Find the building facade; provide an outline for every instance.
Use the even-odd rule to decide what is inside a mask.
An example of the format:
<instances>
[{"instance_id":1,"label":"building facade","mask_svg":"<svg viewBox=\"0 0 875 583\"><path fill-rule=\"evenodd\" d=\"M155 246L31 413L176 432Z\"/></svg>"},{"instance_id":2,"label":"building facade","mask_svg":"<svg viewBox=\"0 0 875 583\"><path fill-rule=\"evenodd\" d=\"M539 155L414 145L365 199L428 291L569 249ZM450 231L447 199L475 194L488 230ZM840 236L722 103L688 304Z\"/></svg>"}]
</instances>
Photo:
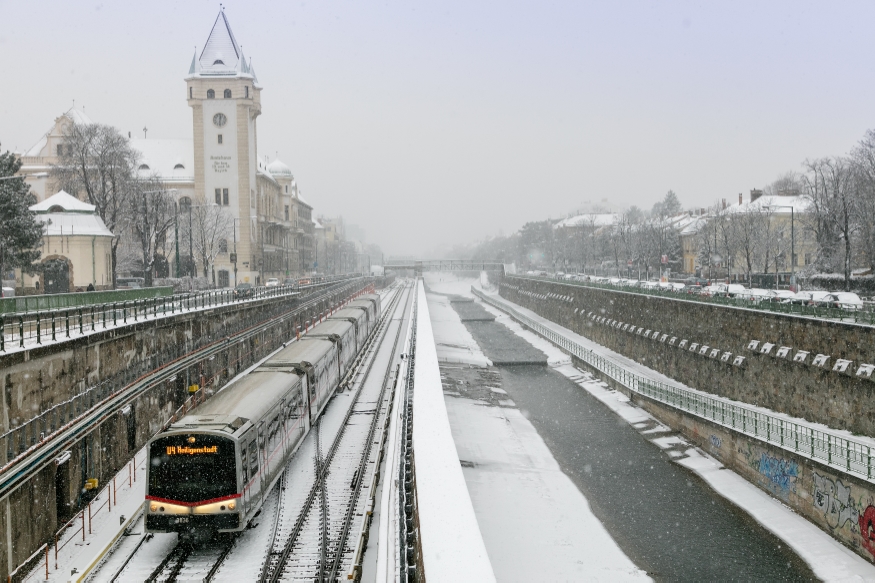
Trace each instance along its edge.
<instances>
[{"instance_id":1,"label":"building facade","mask_svg":"<svg viewBox=\"0 0 875 583\"><path fill-rule=\"evenodd\" d=\"M224 12L220 10L202 50L195 53L186 76L186 101L192 112L192 139L130 138L131 146L140 153L137 171L141 176L156 177L177 201L177 214L174 248L179 250L165 258L171 275L186 275L193 269L212 284L225 288L243 282L262 284L269 278L293 277L313 271L315 246L311 206L302 199L290 168L278 160L269 163L259 158L257 147L257 119L261 114L261 86L250 61L246 59L234 36ZM22 158L22 172L40 202L59 190L51 176L52 167L58 163L65 131L71 123L93 123L82 111L74 108L57 118L53 126ZM209 212L222 217L220 231L209 235L217 237L218 254L209 258L210 267L205 270L191 236L181 233L200 207L209 207Z\"/></svg>"}]
</instances>

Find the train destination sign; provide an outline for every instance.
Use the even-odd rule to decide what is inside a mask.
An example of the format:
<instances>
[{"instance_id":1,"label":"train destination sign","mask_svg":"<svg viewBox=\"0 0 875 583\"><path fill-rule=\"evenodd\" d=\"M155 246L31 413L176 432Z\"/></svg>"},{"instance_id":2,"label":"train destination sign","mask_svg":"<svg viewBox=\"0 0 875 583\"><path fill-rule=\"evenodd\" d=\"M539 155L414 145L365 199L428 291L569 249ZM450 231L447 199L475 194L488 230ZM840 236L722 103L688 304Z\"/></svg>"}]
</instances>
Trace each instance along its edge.
<instances>
[{"instance_id":1,"label":"train destination sign","mask_svg":"<svg viewBox=\"0 0 875 583\"><path fill-rule=\"evenodd\" d=\"M174 455L190 455L213 454L218 454L218 448L217 444L212 446L191 447L189 446L167 446L166 449L167 455L173 456Z\"/></svg>"}]
</instances>

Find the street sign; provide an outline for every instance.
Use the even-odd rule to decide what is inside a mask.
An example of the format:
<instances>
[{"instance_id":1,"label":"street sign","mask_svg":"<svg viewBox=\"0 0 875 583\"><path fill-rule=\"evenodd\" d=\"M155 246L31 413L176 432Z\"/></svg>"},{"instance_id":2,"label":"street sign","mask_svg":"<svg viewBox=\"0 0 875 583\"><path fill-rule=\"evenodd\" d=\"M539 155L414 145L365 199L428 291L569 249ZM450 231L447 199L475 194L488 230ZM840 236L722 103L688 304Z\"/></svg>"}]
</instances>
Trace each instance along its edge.
<instances>
[{"instance_id":1,"label":"street sign","mask_svg":"<svg viewBox=\"0 0 875 583\"><path fill-rule=\"evenodd\" d=\"M235 252L231 252L233 253L230 253L230 262L232 263L236 263L237 261L237 255Z\"/></svg>"}]
</instances>

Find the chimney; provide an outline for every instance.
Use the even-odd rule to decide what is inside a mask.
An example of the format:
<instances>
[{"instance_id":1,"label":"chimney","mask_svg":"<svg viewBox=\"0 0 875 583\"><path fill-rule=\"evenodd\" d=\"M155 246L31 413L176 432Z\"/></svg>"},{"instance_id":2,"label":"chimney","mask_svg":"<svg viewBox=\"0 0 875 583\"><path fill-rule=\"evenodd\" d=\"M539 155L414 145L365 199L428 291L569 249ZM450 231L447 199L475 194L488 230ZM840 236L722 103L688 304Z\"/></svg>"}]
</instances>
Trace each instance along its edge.
<instances>
[{"instance_id":1,"label":"chimney","mask_svg":"<svg viewBox=\"0 0 875 583\"><path fill-rule=\"evenodd\" d=\"M738 198L739 204L740 206L743 202L743 197L742 193L739 193Z\"/></svg>"},{"instance_id":2,"label":"chimney","mask_svg":"<svg viewBox=\"0 0 875 583\"><path fill-rule=\"evenodd\" d=\"M763 195L763 191L759 189L752 189L750 192L751 199L750 199L752 203Z\"/></svg>"},{"instance_id":3,"label":"chimney","mask_svg":"<svg viewBox=\"0 0 875 583\"><path fill-rule=\"evenodd\" d=\"M727 205L726 202L726 198L722 199L722 209L725 210Z\"/></svg>"}]
</instances>

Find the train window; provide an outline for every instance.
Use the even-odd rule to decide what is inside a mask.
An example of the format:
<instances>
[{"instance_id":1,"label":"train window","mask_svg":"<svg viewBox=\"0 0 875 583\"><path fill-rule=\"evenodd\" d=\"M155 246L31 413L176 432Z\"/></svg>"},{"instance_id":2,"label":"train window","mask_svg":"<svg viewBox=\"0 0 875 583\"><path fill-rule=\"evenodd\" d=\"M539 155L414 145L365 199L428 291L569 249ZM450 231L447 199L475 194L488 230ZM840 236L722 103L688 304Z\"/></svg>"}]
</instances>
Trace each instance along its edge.
<instances>
[{"instance_id":1,"label":"train window","mask_svg":"<svg viewBox=\"0 0 875 583\"><path fill-rule=\"evenodd\" d=\"M241 469L243 481L244 485L248 483L248 466L246 462L247 458L247 450L248 444L241 445Z\"/></svg>"},{"instance_id":2,"label":"train window","mask_svg":"<svg viewBox=\"0 0 875 583\"><path fill-rule=\"evenodd\" d=\"M254 476L258 469L258 451L257 442L253 441L250 445L249 450L249 464L252 476Z\"/></svg>"}]
</instances>

